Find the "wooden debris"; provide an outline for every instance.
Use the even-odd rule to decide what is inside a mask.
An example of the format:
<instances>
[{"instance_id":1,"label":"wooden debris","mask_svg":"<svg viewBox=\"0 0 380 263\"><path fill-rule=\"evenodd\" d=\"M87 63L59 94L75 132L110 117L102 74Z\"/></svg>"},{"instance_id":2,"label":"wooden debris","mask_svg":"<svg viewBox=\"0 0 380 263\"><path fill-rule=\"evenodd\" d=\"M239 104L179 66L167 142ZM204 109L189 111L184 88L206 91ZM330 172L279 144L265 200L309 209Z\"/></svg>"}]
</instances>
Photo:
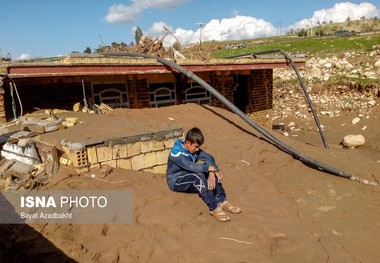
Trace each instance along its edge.
<instances>
[{"instance_id":1,"label":"wooden debris","mask_svg":"<svg viewBox=\"0 0 380 263\"><path fill-rule=\"evenodd\" d=\"M166 35L160 39L154 39L154 41L151 37L147 36L142 36L138 44L132 44L128 45L123 43L120 44L114 43L110 46L99 46L97 50L97 53L102 53L123 52L140 53L144 53L156 56L165 57L169 57L169 55L163 45L163 40L166 36Z\"/></svg>"},{"instance_id":2,"label":"wooden debris","mask_svg":"<svg viewBox=\"0 0 380 263\"><path fill-rule=\"evenodd\" d=\"M2 177L6 170L7 171L15 162L15 160L10 160L4 159L0 161L0 177Z\"/></svg>"}]
</instances>

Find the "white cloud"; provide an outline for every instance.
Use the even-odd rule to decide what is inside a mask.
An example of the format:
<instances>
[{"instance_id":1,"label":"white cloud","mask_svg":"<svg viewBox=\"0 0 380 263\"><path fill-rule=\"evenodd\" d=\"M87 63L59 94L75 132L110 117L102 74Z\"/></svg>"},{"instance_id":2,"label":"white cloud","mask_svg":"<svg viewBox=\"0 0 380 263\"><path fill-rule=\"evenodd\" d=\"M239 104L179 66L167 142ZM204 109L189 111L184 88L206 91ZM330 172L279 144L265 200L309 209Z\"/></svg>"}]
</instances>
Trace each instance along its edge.
<instances>
[{"instance_id":1,"label":"white cloud","mask_svg":"<svg viewBox=\"0 0 380 263\"><path fill-rule=\"evenodd\" d=\"M280 34L285 33L282 28L276 29L271 23L264 20L249 16L244 16L238 15L238 10L232 10L233 17L219 20L213 19L205 23L202 28L202 40L205 41L217 40L215 41L236 40L249 39L277 35L280 31ZM305 28L309 26L314 26L325 21L344 22L349 16L352 21L362 18L360 17L372 18L376 16L380 17L380 12L373 4L367 3L355 4L348 2L341 2L328 9L316 10L311 18L301 20L287 28L292 29ZM177 38L182 45L200 42L200 27L194 29L174 28L168 25L164 22L160 21L153 24L144 34L154 38L162 38L167 32L164 27L168 28ZM187 0L134 0L132 5L126 7L119 4L120 8L114 7L120 11L120 16L126 16L130 18L139 15L144 9L161 7L171 8ZM172 45L176 40L173 36L167 35L164 40L164 46ZM132 11L133 7L137 10L134 14ZM118 12L109 12L111 13L116 16ZM201 21L194 21L194 28L196 23ZM121 11L124 8L128 8L128 10ZM132 31L134 35L135 27ZM113 21L117 21L116 17ZM121 17L118 21L122 21ZM123 21L127 21L126 17Z\"/></svg>"},{"instance_id":2,"label":"white cloud","mask_svg":"<svg viewBox=\"0 0 380 263\"><path fill-rule=\"evenodd\" d=\"M30 54L24 53L23 54L22 53L18 59L21 60L27 60L31 58Z\"/></svg>"},{"instance_id":3,"label":"white cloud","mask_svg":"<svg viewBox=\"0 0 380 263\"><path fill-rule=\"evenodd\" d=\"M199 27L196 31L183 29L184 28L178 28L174 30L163 22L158 22L154 23L147 33L153 38L163 36L166 32L163 27L165 26L178 38L181 44L195 43L200 41L200 34L202 29L202 36L202 41L209 41L214 40L218 41L231 40L238 40L274 35L276 31L274 27L270 23L263 20L247 16L236 16L232 18L227 18L220 20L214 19L204 24L202 28ZM165 44L171 44L175 41L174 37L168 35L165 39Z\"/></svg>"},{"instance_id":4,"label":"white cloud","mask_svg":"<svg viewBox=\"0 0 380 263\"><path fill-rule=\"evenodd\" d=\"M336 3L332 8L319 10L315 11L311 18L304 19L290 26L289 29L295 29L304 28L312 26L316 26L320 21L320 23L327 22L342 22L346 21L348 17L352 20L357 20L363 17L368 18L372 18L376 16L379 16L380 12L373 4L369 3L354 4L349 2L342 2L340 3Z\"/></svg>"},{"instance_id":5,"label":"white cloud","mask_svg":"<svg viewBox=\"0 0 380 263\"><path fill-rule=\"evenodd\" d=\"M175 7L188 0L133 0L131 5L125 5L121 4L117 5L114 5L109 8L108 13L105 19L108 23L130 23L134 22L143 11L150 8L157 9L170 9Z\"/></svg>"}]
</instances>

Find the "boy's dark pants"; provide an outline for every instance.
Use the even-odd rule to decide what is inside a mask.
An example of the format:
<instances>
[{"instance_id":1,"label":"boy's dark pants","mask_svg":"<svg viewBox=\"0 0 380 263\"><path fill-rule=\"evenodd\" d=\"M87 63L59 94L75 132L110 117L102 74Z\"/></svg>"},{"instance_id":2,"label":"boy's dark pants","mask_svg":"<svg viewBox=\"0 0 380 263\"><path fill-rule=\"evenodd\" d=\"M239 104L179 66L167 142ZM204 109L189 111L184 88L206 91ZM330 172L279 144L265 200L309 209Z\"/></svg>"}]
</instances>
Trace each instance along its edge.
<instances>
[{"instance_id":1,"label":"boy's dark pants","mask_svg":"<svg viewBox=\"0 0 380 263\"><path fill-rule=\"evenodd\" d=\"M217 208L218 204L224 201L226 197L225 191L224 190L222 184L216 181L216 186L214 190L208 190L207 176L203 173L193 173L185 171L178 176L173 189L175 192L198 193L199 195L207 205L210 211L211 211Z\"/></svg>"}]
</instances>

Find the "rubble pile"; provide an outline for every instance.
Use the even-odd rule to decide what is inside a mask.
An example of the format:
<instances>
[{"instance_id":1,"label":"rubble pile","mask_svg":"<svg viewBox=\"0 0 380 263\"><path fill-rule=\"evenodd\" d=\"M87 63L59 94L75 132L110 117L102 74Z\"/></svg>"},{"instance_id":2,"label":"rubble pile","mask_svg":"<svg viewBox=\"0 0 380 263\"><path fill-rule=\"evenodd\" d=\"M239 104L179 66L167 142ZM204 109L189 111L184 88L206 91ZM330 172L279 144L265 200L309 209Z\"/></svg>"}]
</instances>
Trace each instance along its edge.
<instances>
[{"instance_id":1,"label":"rubble pile","mask_svg":"<svg viewBox=\"0 0 380 263\"><path fill-rule=\"evenodd\" d=\"M57 173L60 164L69 165L69 161L65 157L55 146L46 142L42 141L39 135L41 134L55 131L59 129L64 129L75 125L77 121L74 117L63 118L59 118L54 114L63 110L47 110L44 112L37 112L20 117L19 119L6 125L0 129L0 147L1 151L0 168L0 190L4 189L7 191L29 189L37 188L48 183L53 175Z\"/></svg>"},{"instance_id":2,"label":"rubble pile","mask_svg":"<svg viewBox=\"0 0 380 263\"><path fill-rule=\"evenodd\" d=\"M57 149L56 146L43 141L39 135L64 129L74 126L78 123L78 118L74 117L59 117L55 114L61 113L67 111L58 109L52 110L47 109L43 111L38 111L25 115L14 121L6 124L0 128L0 190L3 189L7 191L38 188L48 183L51 177L57 173L60 165L68 166L72 166L76 160L75 157L69 155L63 150ZM94 105L94 109L83 107L79 103L73 104L73 112L84 112L94 114L106 114L114 109L103 103L100 105Z\"/></svg>"},{"instance_id":3,"label":"rubble pile","mask_svg":"<svg viewBox=\"0 0 380 263\"><path fill-rule=\"evenodd\" d=\"M168 57L169 55L163 45L163 39L152 39L151 37L147 36L142 36L138 44L134 44L132 43L128 45L123 43L119 44L118 43L114 43L110 46L99 46L97 50L98 53L106 53L121 52L140 53L144 53L156 56L163 57Z\"/></svg>"},{"instance_id":4,"label":"rubble pile","mask_svg":"<svg viewBox=\"0 0 380 263\"><path fill-rule=\"evenodd\" d=\"M346 79L351 78L378 79L380 75L380 47L374 46L372 51L367 54L360 52L346 52L344 58L340 59L334 56L330 58L319 59L314 57L309 59L306 63L306 67L300 71L309 95L318 113L318 114L327 115L331 117L338 116L344 111L351 111L364 115L369 113L376 107L376 98L380 96L380 85L370 85L364 86L346 81L336 81L332 84L328 82L331 79L338 79L343 76ZM293 70L275 69L274 72L275 83L274 98L274 118L292 116L304 118L312 118L310 109L308 105L300 85ZM354 58L366 56L367 62L363 64L359 63L353 64L349 62Z\"/></svg>"},{"instance_id":5,"label":"rubble pile","mask_svg":"<svg viewBox=\"0 0 380 263\"><path fill-rule=\"evenodd\" d=\"M50 179L58 170L58 165L57 150L54 145L50 145L38 140L38 136L34 132L22 131L13 131L1 135L1 143L2 147L0 165L0 189L3 189L7 191L25 189L30 189L37 188L48 183Z\"/></svg>"}]
</instances>

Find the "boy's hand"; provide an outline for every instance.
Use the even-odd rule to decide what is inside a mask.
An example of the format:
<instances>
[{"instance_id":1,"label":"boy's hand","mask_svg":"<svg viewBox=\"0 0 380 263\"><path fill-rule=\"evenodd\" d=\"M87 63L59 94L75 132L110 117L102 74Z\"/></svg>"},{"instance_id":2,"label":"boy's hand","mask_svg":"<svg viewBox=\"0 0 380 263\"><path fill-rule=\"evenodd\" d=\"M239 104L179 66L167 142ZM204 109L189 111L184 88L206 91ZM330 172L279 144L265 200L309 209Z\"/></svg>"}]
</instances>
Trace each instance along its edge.
<instances>
[{"instance_id":1,"label":"boy's hand","mask_svg":"<svg viewBox=\"0 0 380 263\"><path fill-rule=\"evenodd\" d=\"M216 184L216 180L215 175L213 172L209 172L208 181L208 190L211 190L215 189Z\"/></svg>"},{"instance_id":2,"label":"boy's hand","mask_svg":"<svg viewBox=\"0 0 380 263\"><path fill-rule=\"evenodd\" d=\"M218 179L218 182L221 182L223 179L223 173L219 171L220 172L216 172L215 174Z\"/></svg>"}]
</instances>

